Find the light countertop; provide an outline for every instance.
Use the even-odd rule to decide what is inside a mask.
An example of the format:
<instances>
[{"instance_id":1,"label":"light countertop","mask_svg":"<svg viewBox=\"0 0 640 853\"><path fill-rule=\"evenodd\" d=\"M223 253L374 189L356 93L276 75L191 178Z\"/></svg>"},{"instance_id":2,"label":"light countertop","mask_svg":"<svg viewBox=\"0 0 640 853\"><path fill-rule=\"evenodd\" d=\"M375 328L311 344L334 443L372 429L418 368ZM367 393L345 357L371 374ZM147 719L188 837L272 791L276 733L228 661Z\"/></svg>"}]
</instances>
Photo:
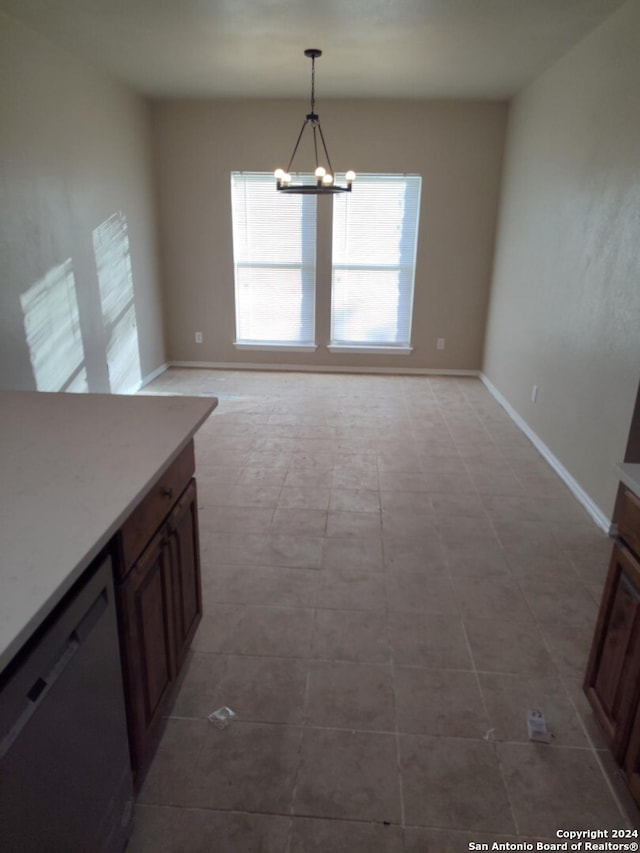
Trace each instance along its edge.
<instances>
[{"instance_id":1,"label":"light countertop","mask_svg":"<svg viewBox=\"0 0 640 853\"><path fill-rule=\"evenodd\" d=\"M0 396L0 672L115 533L145 493L183 449L217 404L216 398L157 396L132 396L5 391Z\"/></svg>"},{"instance_id":2,"label":"light countertop","mask_svg":"<svg viewBox=\"0 0 640 853\"><path fill-rule=\"evenodd\" d=\"M621 481L638 496L640 496L640 464L634 463L622 463L616 466Z\"/></svg>"}]
</instances>

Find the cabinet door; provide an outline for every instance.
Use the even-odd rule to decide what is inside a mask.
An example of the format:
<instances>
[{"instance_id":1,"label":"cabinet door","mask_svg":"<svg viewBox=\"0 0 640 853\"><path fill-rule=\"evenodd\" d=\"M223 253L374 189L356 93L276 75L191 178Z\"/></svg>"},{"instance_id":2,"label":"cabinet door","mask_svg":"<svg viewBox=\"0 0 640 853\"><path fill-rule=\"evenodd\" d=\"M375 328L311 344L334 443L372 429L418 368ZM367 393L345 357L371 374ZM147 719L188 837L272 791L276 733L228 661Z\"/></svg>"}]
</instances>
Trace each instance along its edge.
<instances>
[{"instance_id":1,"label":"cabinet door","mask_svg":"<svg viewBox=\"0 0 640 853\"><path fill-rule=\"evenodd\" d=\"M150 542L139 558L126 581L119 587L121 628L121 643L128 710L129 736L134 771L138 773L144 768L155 747L155 735L159 736L159 726L165 701L171 689L176 670L173 628L173 593L171 577L171 561L165 533L162 529Z\"/></svg>"},{"instance_id":2,"label":"cabinet door","mask_svg":"<svg viewBox=\"0 0 640 853\"><path fill-rule=\"evenodd\" d=\"M585 681L585 691L611 745L614 754L620 762L624 754L638 698L640 673L640 564L624 546L617 544L614 546Z\"/></svg>"},{"instance_id":3,"label":"cabinet door","mask_svg":"<svg viewBox=\"0 0 640 853\"><path fill-rule=\"evenodd\" d=\"M201 575L200 570L196 483L193 479L181 496L167 520L168 539L171 556L171 566L173 593L176 661L178 670L186 654L202 614Z\"/></svg>"}]
</instances>

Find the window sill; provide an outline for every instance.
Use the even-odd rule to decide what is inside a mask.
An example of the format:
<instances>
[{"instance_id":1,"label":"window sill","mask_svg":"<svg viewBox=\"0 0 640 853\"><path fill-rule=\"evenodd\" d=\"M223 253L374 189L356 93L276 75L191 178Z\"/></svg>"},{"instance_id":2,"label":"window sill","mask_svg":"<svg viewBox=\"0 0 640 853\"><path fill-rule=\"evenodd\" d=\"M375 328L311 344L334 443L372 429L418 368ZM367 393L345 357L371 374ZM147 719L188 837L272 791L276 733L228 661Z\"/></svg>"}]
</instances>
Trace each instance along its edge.
<instances>
[{"instance_id":1,"label":"window sill","mask_svg":"<svg viewBox=\"0 0 640 853\"><path fill-rule=\"evenodd\" d=\"M327 348L330 352L343 353L366 354L380 354L403 355L408 355L412 353L414 347L408 346L361 345L335 344L329 344Z\"/></svg>"},{"instance_id":2,"label":"window sill","mask_svg":"<svg viewBox=\"0 0 640 853\"><path fill-rule=\"evenodd\" d=\"M298 343L289 344L278 342L273 343L265 342L255 342L235 341L233 345L237 349L242 350L265 351L309 352L317 351L317 344L296 344Z\"/></svg>"}]
</instances>

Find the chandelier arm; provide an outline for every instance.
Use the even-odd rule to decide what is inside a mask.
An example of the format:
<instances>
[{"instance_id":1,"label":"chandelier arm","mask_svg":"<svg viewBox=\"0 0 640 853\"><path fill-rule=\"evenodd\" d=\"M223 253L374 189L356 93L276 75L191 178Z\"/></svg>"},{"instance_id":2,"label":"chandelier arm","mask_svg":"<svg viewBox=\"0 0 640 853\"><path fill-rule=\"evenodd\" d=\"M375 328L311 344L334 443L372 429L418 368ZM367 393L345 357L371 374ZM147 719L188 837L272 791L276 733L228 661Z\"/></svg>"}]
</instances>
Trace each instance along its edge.
<instances>
[{"instance_id":1,"label":"chandelier arm","mask_svg":"<svg viewBox=\"0 0 640 853\"><path fill-rule=\"evenodd\" d=\"M317 127L319 131L322 144L329 168L330 174L335 176L328 152L321 126L319 120L317 123ZM314 131L315 133L315 126Z\"/></svg>"},{"instance_id":2,"label":"chandelier arm","mask_svg":"<svg viewBox=\"0 0 640 853\"><path fill-rule=\"evenodd\" d=\"M276 180L276 189L283 193L294 193L306 195L317 195L334 194L344 192L351 192L354 176L352 172L350 179L346 181L346 187L334 184L334 173L323 132L320 123L319 117L315 112L315 59L322 55L322 51L315 48L309 48L304 51L305 55L312 59L311 80L311 95L310 102L311 110L304 121L287 167L286 182L282 177L282 170L277 169L275 174ZM310 122L312 126L316 171L319 167L318 158L318 142L316 128L319 133L322 147L329 171L326 184L324 179L326 174L323 167L321 176L316 175L317 180L315 184L303 183L291 184L290 172L302 137L306 126Z\"/></svg>"},{"instance_id":3,"label":"chandelier arm","mask_svg":"<svg viewBox=\"0 0 640 853\"><path fill-rule=\"evenodd\" d=\"M290 159L287 167L286 172L288 173L290 172L290 168L292 164L294 159L303 133L308 122L306 117L303 124L296 142Z\"/></svg>"}]
</instances>

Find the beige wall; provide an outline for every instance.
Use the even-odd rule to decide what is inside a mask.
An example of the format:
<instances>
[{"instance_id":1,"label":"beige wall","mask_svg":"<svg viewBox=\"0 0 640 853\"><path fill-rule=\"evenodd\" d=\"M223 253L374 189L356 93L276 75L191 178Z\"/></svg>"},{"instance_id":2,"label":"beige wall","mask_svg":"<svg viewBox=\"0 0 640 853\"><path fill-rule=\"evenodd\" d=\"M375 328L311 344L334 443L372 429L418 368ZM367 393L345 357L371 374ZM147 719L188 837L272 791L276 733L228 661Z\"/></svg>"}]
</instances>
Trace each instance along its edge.
<instances>
[{"instance_id":1,"label":"beige wall","mask_svg":"<svg viewBox=\"0 0 640 853\"><path fill-rule=\"evenodd\" d=\"M492 260L507 105L498 102L318 101L317 105L334 168L370 172L421 173L423 180L413 324L413 353L409 356L352 355L328 353L330 296L330 198L319 198L316 317L318 350L314 353L238 351L232 346L235 334L234 288L229 176L232 170L271 171L278 165L285 166L308 106L308 101L158 101L152 109L169 353L170 360L209 362L256 363L405 368L480 369ZM436 337L446 338L446 350L436 351ZM203 331L204 344L194 344L194 331Z\"/></svg>"},{"instance_id":2,"label":"beige wall","mask_svg":"<svg viewBox=\"0 0 640 853\"><path fill-rule=\"evenodd\" d=\"M113 333L122 335L109 351L109 357L128 365L135 363L143 377L164 363L164 342L160 288L158 284L150 158L148 105L129 91L11 19L0 15L0 54L3 58L3 82L0 106L0 157L3 167L0 182L0 232L3 241L0 292L0 384L2 388L60 390L83 375L90 391L108 391L116 384L107 372L107 351ZM99 291L93 232L115 214L121 224L126 220L136 325L132 327L132 308L127 308L127 335L117 312L126 305L105 305L105 293ZM122 265L129 263L115 251L102 271L109 279L122 283ZM122 230L115 249L122 253L125 243ZM105 317L110 310L111 327L105 329Z\"/></svg>"},{"instance_id":3,"label":"beige wall","mask_svg":"<svg viewBox=\"0 0 640 853\"><path fill-rule=\"evenodd\" d=\"M510 115L495 270L488 323L484 368L485 374L599 507L610 518L617 486L613 465L623 459L640 373L640 49L640 1L632 0L514 100ZM537 403L529 401L533 383L538 386Z\"/></svg>"}]
</instances>

